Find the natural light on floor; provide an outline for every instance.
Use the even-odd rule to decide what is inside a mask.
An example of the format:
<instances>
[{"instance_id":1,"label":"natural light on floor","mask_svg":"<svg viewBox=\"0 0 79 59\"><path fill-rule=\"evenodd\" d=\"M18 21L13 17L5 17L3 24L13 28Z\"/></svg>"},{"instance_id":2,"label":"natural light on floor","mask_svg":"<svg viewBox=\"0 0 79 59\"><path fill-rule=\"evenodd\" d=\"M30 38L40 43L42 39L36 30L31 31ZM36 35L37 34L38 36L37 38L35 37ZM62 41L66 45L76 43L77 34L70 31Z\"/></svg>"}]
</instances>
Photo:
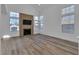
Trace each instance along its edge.
<instances>
[{"instance_id":1,"label":"natural light on floor","mask_svg":"<svg viewBox=\"0 0 79 59\"><path fill-rule=\"evenodd\" d=\"M3 38L10 38L12 36L8 35L3 35L2 39Z\"/></svg>"}]
</instances>

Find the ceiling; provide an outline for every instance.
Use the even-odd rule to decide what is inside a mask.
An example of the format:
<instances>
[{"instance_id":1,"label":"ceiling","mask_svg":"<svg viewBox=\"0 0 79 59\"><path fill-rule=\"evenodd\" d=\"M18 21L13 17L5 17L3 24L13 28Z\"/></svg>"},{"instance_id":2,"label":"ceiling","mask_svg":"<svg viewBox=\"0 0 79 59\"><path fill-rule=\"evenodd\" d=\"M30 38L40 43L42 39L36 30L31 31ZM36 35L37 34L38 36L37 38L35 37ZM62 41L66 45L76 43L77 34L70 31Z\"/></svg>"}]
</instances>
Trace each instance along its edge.
<instances>
[{"instance_id":1,"label":"ceiling","mask_svg":"<svg viewBox=\"0 0 79 59\"><path fill-rule=\"evenodd\" d=\"M48 4L39 4L41 5L37 4L2 4L2 8L1 6L2 12L3 12L7 13L9 9L13 10L17 9L22 10L26 10L31 8L32 9L34 9L39 13L52 5ZM32 10L30 10L30 11L31 11Z\"/></svg>"},{"instance_id":2,"label":"ceiling","mask_svg":"<svg viewBox=\"0 0 79 59\"><path fill-rule=\"evenodd\" d=\"M3 7L2 10L4 10L6 13L9 8L8 8L9 6L12 11L13 9L16 10L14 9L26 10L30 9L31 12L33 8L34 9L39 13L43 12L43 11L52 6L57 5L55 4L39 4L41 5L37 4L5 4L1 6ZM6 7L6 5L7 5L7 6Z\"/></svg>"}]
</instances>

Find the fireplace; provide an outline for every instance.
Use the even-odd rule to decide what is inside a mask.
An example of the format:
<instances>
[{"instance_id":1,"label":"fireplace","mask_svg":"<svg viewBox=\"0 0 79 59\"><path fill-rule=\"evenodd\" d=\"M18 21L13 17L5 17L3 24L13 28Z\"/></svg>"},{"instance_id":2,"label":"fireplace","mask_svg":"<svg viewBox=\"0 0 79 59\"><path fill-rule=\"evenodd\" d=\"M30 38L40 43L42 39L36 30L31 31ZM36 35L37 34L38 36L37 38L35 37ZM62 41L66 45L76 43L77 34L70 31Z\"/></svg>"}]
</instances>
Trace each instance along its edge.
<instances>
[{"instance_id":1,"label":"fireplace","mask_svg":"<svg viewBox=\"0 0 79 59\"><path fill-rule=\"evenodd\" d=\"M23 32L24 30L24 35L31 35L31 29L24 29Z\"/></svg>"},{"instance_id":2,"label":"fireplace","mask_svg":"<svg viewBox=\"0 0 79 59\"><path fill-rule=\"evenodd\" d=\"M20 13L20 27L19 25L20 31L20 36L31 35L33 34L33 22L34 24L33 19L33 15L31 15Z\"/></svg>"}]
</instances>

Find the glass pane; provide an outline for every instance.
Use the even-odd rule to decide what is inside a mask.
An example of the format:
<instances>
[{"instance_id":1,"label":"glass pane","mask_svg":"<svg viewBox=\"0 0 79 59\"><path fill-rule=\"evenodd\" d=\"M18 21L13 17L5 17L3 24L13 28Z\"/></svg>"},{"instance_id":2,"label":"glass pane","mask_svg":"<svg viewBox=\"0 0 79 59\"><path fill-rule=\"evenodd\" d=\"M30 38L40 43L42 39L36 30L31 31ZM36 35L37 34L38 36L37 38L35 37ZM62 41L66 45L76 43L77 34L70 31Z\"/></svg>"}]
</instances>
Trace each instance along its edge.
<instances>
[{"instance_id":1,"label":"glass pane","mask_svg":"<svg viewBox=\"0 0 79 59\"><path fill-rule=\"evenodd\" d=\"M38 26L38 24L35 24L35 26Z\"/></svg>"},{"instance_id":2,"label":"glass pane","mask_svg":"<svg viewBox=\"0 0 79 59\"><path fill-rule=\"evenodd\" d=\"M41 24L41 28L43 28L43 24Z\"/></svg>"},{"instance_id":3,"label":"glass pane","mask_svg":"<svg viewBox=\"0 0 79 59\"><path fill-rule=\"evenodd\" d=\"M18 31L19 29L19 13L14 12L10 12L10 31Z\"/></svg>"},{"instance_id":4,"label":"glass pane","mask_svg":"<svg viewBox=\"0 0 79 59\"><path fill-rule=\"evenodd\" d=\"M38 21L34 21L34 23L38 23Z\"/></svg>"},{"instance_id":5,"label":"glass pane","mask_svg":"<svg viewBox=\"0 0 79 59\"><path fill-rule=\"evenodd\" d=\"M34 20L38 20L38 17L36 16L35 15Z\"/></svg>"},{"instance_id":6,"label":"glass pane","mask_svg":"<svg viewBox=\"0 0 79 59\"><path fill-rule=\"evenodd\" d=\"M70 13L71 10L70 7L67 7L66 13Z\"/></svg>"},{"instance_id":7,"label":"glass pane","mask_svg":"<svg viewBox=\"0 0 79 59\"><path fill-rule=\"evenodd\" d=\"M40 16L40 20L43 20L43 16Z\"/></svg>"},{"instance_id":8,"label":"glass pane","mask_svg":"<svg viewBox=\"0 0 79 59\"><path fill-rule=\"evenodd\" d=\"M14 25L11 25L10 27L10 31L17 31L18 26Z\"/></svg>"},{"instance_id":9,"label":"glass pane","mask_svg":"<svg viewBox=\"0 0 79 59\"><path fill-rule=\"evenodd\" d=\"M71 6L70 7L70 11L71 13L75 12L75 6L73 5Z\"/></svg>"},{"instance_id":10,"label":"glass pane","mask_svg":"<svg viewBox=\"0 0 79 59\"><path fill-rule=\"evenodd\" d=\"M62 9L62 14L67 14L76 12L75 11L75 5L70 5L72 6L69 6L65 8Z\"/></svg>"},{"instance_id":11,"label":"glass pane","mask_svg":"<svg viewBox=\"0 0 79 59\"><path fill-rule=\"evenodd\" d=\"M70 15L68 16L64 16L62 22L62 24L74 24L74 15Z\"/></svg>"},{"instance_id":12,"label":"glass pane","mask_svg":"<svg viewBox=\"0 0 79 59\"><path fill-rule=\"evenodd\" d=\"M68 16L64 16L62 22L62 24L68 24Z\"/></svg>"},{"instance_id":13,"label":"glass pane","mask_svg":"<svg viewBox=\"0 0 79 59\"><path fill-rule=\"evenodd\" d=\"M71 15L70 18L70 24L74 24L74 15Z\"/></svg>"},{"instance_id":14,"label":"glass pane","mask_svg":"<svg viewBox=\"0 0 79 59\"><path fill-rule=\"evenodd\" d=\"M10 17L19 17L19 13L14 12L10 12Z\"/></svg>"},{"instance_id":15,"label":"glass pane","mask_svg":"<svg viewBox=\"0 0 79 59\"><path fill-rule=\"evenodd\" d=\"M14 24L17 25L19 24L19 19L16 19L10 18L10 24Z\"/></svg>"}]
</instances>

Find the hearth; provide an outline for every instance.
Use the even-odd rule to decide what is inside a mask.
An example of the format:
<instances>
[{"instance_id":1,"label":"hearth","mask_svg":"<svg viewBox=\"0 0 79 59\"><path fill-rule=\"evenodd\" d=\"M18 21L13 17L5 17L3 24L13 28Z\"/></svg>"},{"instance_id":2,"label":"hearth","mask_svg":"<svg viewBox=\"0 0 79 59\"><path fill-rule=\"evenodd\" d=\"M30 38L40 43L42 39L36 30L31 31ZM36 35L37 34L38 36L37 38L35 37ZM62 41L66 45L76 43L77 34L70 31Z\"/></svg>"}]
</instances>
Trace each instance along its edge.
<instances>
[{"instance_id":1,"label":"hearth","mask_svg":"<svg viewBox=\"0 0 79 59\"><path fill-rule=\"evenodd\" d=\"M24 30L24 35L31 35L31 29L24 29L23 32Z\"/></svg>"}]
</instances>

